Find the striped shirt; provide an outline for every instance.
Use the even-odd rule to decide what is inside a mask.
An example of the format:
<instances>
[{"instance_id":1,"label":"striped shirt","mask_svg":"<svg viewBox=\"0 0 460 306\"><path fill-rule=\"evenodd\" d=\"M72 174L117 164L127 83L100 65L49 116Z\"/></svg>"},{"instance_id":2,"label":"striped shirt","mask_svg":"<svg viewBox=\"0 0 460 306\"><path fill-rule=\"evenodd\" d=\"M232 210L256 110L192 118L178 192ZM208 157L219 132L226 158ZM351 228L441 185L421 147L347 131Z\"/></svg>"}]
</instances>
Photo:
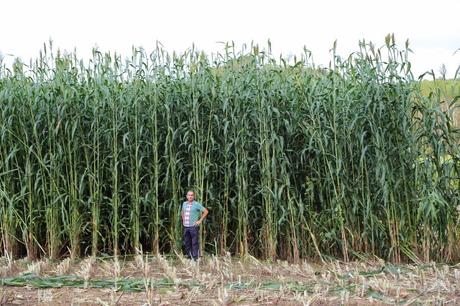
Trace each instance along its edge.
<instances>
[{"instance_id":1,"label":"striped shirt","mask_svg":"<svg viewBox=\"0 0 460 306\"><path fill-rule=\"evenodd\" d=\"M190 227L195 226L196 221L200 218L201 212L205 210L205 208L198 202L194 201L191 203L187 201L183 202L182 206L183 220L183 226L186 227Z\"/></svg>"}]
</instances>

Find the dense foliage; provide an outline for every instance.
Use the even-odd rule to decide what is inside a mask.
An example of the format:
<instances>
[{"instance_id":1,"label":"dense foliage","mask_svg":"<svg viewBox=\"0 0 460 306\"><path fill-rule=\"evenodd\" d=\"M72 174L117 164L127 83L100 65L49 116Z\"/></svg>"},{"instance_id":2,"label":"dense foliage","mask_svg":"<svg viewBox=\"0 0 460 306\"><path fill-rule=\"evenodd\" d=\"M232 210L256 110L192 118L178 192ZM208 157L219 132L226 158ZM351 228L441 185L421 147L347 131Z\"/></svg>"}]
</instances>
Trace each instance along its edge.
<instances>
[{"instance_id":1,"label":"dense foliage","mask_svg":"<svg viewBox=\"0 0 460 306\"><path fill-rule=\"evenodd\" d=\"M99 253L172 252L181 248L180 205L190 187L210 212L201 230L205 252L249 254L264 258L289 258L338 256L346 260L366 253L392 260L458 260L459 233L457 207L459 203L459 160L458 131L451 123L454 100L449 101L452 107L440 109L441 95L421 95L420 83L413 79L408 58L409 49L397 50L392 37L387 37L385 46L379 49L369 43L361 42L358 51L346 58L336 55L333 49L330 68L316 69L307 50L302 57L291 62L273 57L269 47L262 51L256 45L237 51L234 45L227 44L221 54L210 56L192 49L182 54L171 54L159 47L150 54L142 50L134 50L130 59L94 50L92 59L86 63L73 54L63 54L44 49L40 57L28 65L17 61L10 70L3 66L0 72L0 222L2 252L11 256L47 256L54 258L70 253L74 257Z\"/></svg>"}]
</instances>

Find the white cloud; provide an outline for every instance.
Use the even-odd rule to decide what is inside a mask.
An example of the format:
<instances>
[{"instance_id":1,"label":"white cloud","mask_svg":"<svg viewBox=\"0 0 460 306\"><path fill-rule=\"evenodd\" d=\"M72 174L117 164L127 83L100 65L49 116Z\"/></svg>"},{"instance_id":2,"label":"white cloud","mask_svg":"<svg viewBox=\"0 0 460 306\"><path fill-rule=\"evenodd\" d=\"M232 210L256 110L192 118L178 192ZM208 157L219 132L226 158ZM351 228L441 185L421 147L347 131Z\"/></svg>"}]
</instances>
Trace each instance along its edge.
<instances>
[{"instance_id":1,"label":"white cloud","mask_svg":"<svg viewBox=\"0 0 460 306\"><path fill-rule=\"evenodd\" d=\"M394 33L401 46L408 37L412 43L414 72L418 74L432 67L436 72L442 63L446 63L449 74L453 74L459 63L460 54L452 55L460 46L460 25L457 14L460 10L460 0L403 1L391 0L384 1L362 0L338 1L327 0L319 1L296 1L292 0L276 1L243 0L225 1L217 0L177 1L149 1L133 0L129 1L83 0L79 1L57 0L28 1L17 0L13 1L2 1L0 24L0 51L5 54L10 53L23 58L35 57L45 41L52 38L56 46L70 51L76 47L80 56L89 56L92 47L97 45L104 50L116 50L124 54L129 54L132 46L144 46L147 50L153 48L156 40L160 40L167 49L180 51L190 47L193 41L198 48L211 52L219 50L221 46L216 42L234 40L237 45L254 41L264 44L270 37L275 53L300 54L304 45L311 50L317 63L326 65L330 58L329 50L334 40L338 40L340 54L345 55L357 49L358 41L363 38L382 44L386 33Z\"/></svg>"}]
</instances>

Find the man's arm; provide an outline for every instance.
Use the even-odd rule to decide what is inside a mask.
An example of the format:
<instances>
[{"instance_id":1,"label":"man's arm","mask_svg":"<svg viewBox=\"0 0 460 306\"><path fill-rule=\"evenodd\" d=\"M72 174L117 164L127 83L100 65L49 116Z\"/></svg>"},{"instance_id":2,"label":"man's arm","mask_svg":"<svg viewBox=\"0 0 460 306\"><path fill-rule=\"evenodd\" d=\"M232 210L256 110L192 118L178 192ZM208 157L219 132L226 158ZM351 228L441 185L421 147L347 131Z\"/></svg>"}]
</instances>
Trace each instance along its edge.
<instances>
[{"instance_id":1,"label":"man's arm","mask_svg":"<svg viewBox=\"0 0 460 306\"><path fill-rule=\"evenodd\" d=\"M195 224L198 225L200 225L205 217L208 215L208 209L206 208L204 208L204 210L201 215L201 217L198 221L197 220Z\"/></svg>"}]
</instances>

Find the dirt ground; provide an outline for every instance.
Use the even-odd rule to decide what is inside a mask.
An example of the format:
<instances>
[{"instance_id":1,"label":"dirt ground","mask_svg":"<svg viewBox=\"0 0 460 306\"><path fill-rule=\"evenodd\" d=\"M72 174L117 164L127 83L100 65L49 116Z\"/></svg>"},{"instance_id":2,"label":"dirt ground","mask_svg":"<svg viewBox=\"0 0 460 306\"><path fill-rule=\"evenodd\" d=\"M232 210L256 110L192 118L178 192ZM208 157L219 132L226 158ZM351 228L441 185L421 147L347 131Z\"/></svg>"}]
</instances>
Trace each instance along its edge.
<instances>
[{"instance_id":1,"label":"dirt ground","mask_svg":"<svg viewBox=\"0 0 460 306\"><path fill-rule=\"evenodd\" d=\"M460 304L460 266L430 263L421 265L392 265L379 260L362 262L342 263L337 261L325 263L302 262L294 264L283 261L267 262L248 257L243 260L229 257L205 257L197 264L180 257L171 258L159 257L137 256L129 259L91 258L76 261L66 260L53 262L48 260L36 261L0 259L0 305L342 305L417 305L422 304L453 305Z\"/></svg>"}]
</instances>

